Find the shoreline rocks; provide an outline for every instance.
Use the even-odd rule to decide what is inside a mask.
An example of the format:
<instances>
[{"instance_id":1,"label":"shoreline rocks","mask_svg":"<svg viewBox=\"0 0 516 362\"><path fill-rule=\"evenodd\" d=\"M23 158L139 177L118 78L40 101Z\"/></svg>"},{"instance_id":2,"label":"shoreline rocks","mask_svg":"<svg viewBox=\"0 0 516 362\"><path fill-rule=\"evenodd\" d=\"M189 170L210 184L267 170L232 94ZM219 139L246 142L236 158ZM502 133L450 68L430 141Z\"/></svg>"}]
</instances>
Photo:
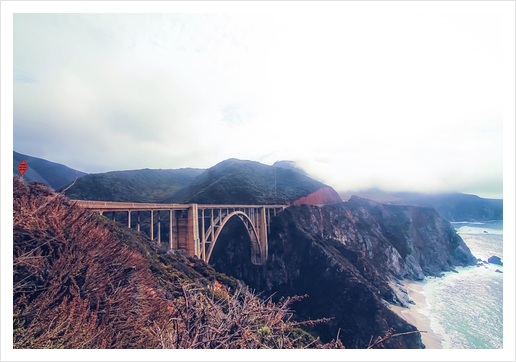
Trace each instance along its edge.
<instances>
[{"instance_id":1,"label":"shoreline rocks","mask_svg":"<svg viewBox=\"0 0 516 362\"><path fill-rule=\"evenodd\" d=\"M501 261L500 257L494 255L489 258L488 259L488 263L503 266L503 262Z\"/></svg>"}]
</instances>

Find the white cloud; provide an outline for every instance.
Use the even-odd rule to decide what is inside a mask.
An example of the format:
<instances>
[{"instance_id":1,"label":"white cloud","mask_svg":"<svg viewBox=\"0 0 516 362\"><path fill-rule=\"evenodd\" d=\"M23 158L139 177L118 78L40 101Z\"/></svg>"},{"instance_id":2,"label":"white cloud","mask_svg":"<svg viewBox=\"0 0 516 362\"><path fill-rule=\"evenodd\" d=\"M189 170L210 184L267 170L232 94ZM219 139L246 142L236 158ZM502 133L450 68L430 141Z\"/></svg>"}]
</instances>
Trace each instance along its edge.
<instances>
[{"instance_id":1,"label":"white cloud","mask_svg":"<svg viewBox=\"0 0 516 362\"><path fill-rule=\"evenodd\" d=\"M491 14L444 14L352 13L297 14L133 14L119 15L97 14L15 14L14 19L14 148L19 152L35 155L91 172L119 169L150 168L207 167L228 157L259 160L270 164L279 159L294 159L320 179L341 190L378 186L393 189L469 190L487 188L501 191L502 159L502 26L499 18Z\"/></svg>"}]
</instances>

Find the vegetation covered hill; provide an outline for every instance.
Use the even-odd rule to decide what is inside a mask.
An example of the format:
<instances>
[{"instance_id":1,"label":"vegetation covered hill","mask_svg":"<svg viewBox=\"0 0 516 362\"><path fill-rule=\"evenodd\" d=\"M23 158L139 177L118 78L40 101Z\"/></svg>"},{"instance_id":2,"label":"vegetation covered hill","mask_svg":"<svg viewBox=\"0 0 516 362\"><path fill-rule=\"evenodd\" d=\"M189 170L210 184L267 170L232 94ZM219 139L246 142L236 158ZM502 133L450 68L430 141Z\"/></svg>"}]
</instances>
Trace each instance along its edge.
<instances>
[{"instance_id":1,"label":"vegetation covered hill","mask_svg":"<svg viewBox=\"0 0 516 362\"><path fill-rule=\"evenodd\" d=\"M301 173L290 169L265 165L257 162L234 159L228 159L206 170L185 187L165 198L162 202L193 203L221 203L244 204L283 204L287 201L291 203L320 189L328 186Z\"/></svg>"},{"instance_id":2,"label":"vegetation covered hill","mask_svg":"<svg viewBox=\"0 0 516 362\"><path fill-rule=\"evenodd\" d=\"M287 298L276 303L261 300L242 286L241 282L219 273L201 261L178 254L164 253L143 234L123 227L101 216L88 213L76 206L67 198L38 183L26 184L15 176L13 197L13 348L296 348L305 346L323 348L343 347L340 342L323 345L298 327L299 323L290 322L290 304L299 298Z\"/></svg>"},{"instance_id":3,"label":"vegetation covered hill","mask_svg":"<svg viewBox=\"0 0 516 362\"><path fill-rule=\"evenodd\" d=\"M145 169L139 170L117 171L95 174L90 174L80 179L70 189L66 191L66 195L73 199L130 202L158 202L168 195L187 185L204 170L191 168L185 168L183 169Z\"/></svg>"},{"instance_id":4,"label":"vegetation covered hill","mask_svg":"<svg viewBox=\"0 0 516 362\"><path fill-rule=\"evenodd\" d=\"M57 190L58 189L63 188L71 184L75 179L77 173L77 178L83 177L86 173L78 171L64 165L48 161L44 159L21 154L13 150L13 175L19 176L18 166L22 160L26 161L28 167L23 176L26 181L33 182L41 182Z\"/></svg>"}]
</instances>

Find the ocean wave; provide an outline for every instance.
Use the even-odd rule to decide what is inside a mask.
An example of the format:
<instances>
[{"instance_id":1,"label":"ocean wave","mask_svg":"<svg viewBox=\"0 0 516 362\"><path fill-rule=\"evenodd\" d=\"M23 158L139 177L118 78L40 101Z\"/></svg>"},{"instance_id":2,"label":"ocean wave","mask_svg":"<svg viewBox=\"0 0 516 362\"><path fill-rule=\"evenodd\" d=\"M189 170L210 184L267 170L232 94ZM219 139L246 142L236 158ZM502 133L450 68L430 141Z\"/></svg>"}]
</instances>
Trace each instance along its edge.
<instances>
[{"instance_id":1,"label":"ocean wave","mask_svg":"<svg viewBox=\"0 0 516 362\"><path fill-rule=\"evenodd\" d=\"M503 274L495 273L493 265L488 268L474 267L458 268L459 273L445 273L445 277L434 279L429 279L423 288L426 296L424 305L421 305L420 313L424 314L429 313L430 326L433 332L442 338L442 348L501 348L503 344L502 322L503 314L502 298L503 294ZM499 270L503 267L496 266Z\"/></svg>"}]
</instances>

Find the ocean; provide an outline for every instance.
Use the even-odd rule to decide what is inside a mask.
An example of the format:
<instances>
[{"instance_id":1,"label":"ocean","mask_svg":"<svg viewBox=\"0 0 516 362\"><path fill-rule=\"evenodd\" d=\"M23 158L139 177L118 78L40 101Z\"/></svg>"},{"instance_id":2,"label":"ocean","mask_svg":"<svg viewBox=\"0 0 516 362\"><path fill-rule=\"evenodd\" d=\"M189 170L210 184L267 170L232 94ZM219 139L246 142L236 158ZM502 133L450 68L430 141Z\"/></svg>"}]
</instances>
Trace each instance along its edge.
<instances>
[{"instance_id":1,"label":"ocean","mask_svg":"<svg viewBox=\"0 0 516 362\"><path fill-rule=\"evenodd\" d=\"M428 278L423 282L417 283L420 291L424 296L424 302L415 304L414 309L428 318L430 328L435 336L440 339L442 348L472 349L476 348L491 349L503 348L503 273L494 272L498 269L503 272L503 266L492 264L488 264L479 267L475 266L464 268L457 268L458 273L448 272L441 278ZM503 261L503 221L467 223L469 222L452 223L475 257L486 261L492 255L499 256Z\"/></svg>"}]
</instances>

